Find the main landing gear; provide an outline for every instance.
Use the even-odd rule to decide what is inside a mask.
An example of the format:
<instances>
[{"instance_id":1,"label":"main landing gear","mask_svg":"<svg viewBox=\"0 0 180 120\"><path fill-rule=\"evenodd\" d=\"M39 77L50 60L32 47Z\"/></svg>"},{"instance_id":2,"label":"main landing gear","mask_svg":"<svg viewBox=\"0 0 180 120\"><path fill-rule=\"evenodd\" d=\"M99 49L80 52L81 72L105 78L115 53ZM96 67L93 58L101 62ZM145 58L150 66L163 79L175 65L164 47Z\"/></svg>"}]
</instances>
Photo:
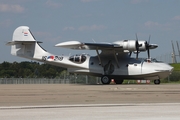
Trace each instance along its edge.
<instances>
[{"instance_id":1,"label":"main landing gear","mask_svg":"<svg viewBox=\"0 0 180 120\"><path fill-rule=\"evenodd\" d=\"M105 75L101 77L101 82L104 84L110 84L111 80L108 76Z\"/></svg>"},{"instance_id":2,"label":"main landing gear","mask_svg":"<svg viewBox=\"0 0 180 120\"><path fill-rule=\"evenodd\" d=\"M155 81L154 79L154 84L160 84L160 79L156 79Z\"/></svg>"},{"instance_id":3,"label":"main landing gear","mask_svg":"<svg viewBox=\"0 0 180 120\"><path fill-rule=\"evenodd\" d=\"M112 79L108 76L104 75L101 77L101 80L102 84L110 84L111 80ZM118 84L122 84L123 83L123 79L118 80L120 79L116 80L118 79L114 79L115 83Z\"/></svg>"},{"instance_id":4,"label":"main landing gear","mask_svg":"<svg viewBox=\"0 0 180 120\"><path fill-rule=\"evenodd\" d=\"M104 75L101 77L101 80L102 84L110 84L111 80L112 79L108 76ZM116 79L118 78L114 79L115 83L118 84L122 84L123 83L123 79L119 79L121 80L117 79L119 80ZM154 84L158 85L158 83L159 85L161 81L159 80L161 79L156 79L155 81L154 79Z\"/></svg>"}]
</instances>

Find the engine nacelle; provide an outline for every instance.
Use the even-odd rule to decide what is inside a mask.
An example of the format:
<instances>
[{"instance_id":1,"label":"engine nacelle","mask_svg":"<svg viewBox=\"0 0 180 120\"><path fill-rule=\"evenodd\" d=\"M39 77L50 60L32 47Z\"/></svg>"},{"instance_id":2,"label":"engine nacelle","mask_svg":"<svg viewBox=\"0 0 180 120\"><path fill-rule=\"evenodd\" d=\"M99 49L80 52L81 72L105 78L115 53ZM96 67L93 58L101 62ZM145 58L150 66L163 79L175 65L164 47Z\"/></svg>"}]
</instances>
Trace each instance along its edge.
<instances>
[{"instance_id":1,"label":"engine nacelle","mask_svg":"<svg viewBox=\"0 0 180 120\"><path fill-rule=\"evenodd\" d=\"M122 50L126 50L130 52L134 52L138 50L139 52L143 51L142 52L147 50L148 49L154 49L158 47L158 45L156 44L149 44L147 41L143 40L138 41L136 40L125 40L121 41L117 41L113 43L115 48L118 47L116 48L121 48Z\"/></svg>"},{"instance_id":2,"label":"engine nacelle","mask_svg":"<svg viewBox=\"0 0 180 120\"><path fill-rule=\"evenodd\" d=\"M120 47L122 47L123 50L134 51L138 50L137 49L138 43L136 40L125 40L121 41L118 41L114 42L115 46Z\"/></svg>"},{"instance_id":3,"label":"engine nacelle","mask_svg":"<svg viewBox=\"0 0 180 120\"><path fill-rule=\"evenodd\" d=\"M150 44L146 42L148 41L137 41L140 43L138 44L142 46L139 47L139 51L145 51L149 48L150 49L154 49L158 47L158 45L156 44Z\"/></svg>"}]
</instances>

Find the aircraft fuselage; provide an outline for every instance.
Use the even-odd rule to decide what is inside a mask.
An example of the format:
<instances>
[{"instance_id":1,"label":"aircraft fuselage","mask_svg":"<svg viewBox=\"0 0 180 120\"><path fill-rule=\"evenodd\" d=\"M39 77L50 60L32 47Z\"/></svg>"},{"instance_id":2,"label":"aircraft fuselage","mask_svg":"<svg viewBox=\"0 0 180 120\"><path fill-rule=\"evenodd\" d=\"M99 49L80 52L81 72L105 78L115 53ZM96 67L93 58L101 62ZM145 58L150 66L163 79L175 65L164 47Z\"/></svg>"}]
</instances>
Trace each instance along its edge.
<instances>
[{"instance_id":1,"label":"aircraft fuselage","mask_svg":"<svg viewBox=\"0 0 180 120\"><path fill-rule=\"evenodd\" d=\"M154 59L149 60L140 58L138 59L128 57L130 56L122 57L118 57L118 62L112 57L114 56L105 57L101 57L101 64L99 61L98 56L94 56L92 57L86 54L78 54L80 55L68 56L53 56L55 55L47 56L42 56L42 60L41 61L52 64L61 66L61 67L65 66L69 72L80 74L85 74L89 75L98 76L106 75L112 79L114 78L119 79L144 79L149 80L162 79L168 76L171 72L173 68L169 65L165 63L157 61ZM85 60L81 60L81 57L85 56Z\"/></svg>"}]
</instances>

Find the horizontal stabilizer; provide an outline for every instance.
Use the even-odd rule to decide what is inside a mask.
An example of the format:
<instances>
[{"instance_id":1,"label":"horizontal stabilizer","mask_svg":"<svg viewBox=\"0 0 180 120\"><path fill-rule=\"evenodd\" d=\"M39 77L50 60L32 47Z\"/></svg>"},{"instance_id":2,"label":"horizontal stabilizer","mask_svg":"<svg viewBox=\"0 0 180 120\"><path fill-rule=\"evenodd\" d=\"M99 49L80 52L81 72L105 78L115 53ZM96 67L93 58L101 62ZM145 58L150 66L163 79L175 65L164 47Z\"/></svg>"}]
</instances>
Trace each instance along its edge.
<instances>
[{"instance_id":1,"label":"horizontal stabilizer","mask_svg":"<svg viewBox=\"0 0 180 120\"><path fill-rule=\"evenodd\" d=\"M26 44L39 43L43 43L40 41L9 41L11 42L7 42L6 45L11 46L11 45L22 44Z\"/></svg>"}]
</instances>

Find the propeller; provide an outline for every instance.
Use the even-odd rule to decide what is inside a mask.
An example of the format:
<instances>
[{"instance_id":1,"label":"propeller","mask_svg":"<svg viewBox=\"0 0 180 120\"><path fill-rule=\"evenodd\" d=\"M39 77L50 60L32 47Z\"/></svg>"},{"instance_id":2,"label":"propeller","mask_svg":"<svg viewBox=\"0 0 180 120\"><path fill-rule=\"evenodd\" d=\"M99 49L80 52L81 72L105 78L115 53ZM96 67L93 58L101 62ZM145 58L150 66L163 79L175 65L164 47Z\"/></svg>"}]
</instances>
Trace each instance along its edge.
<instances>
[{"instance_id":1,"label":"propeller","mask_svg":"<svg viewBox=\"0 0 180 120\"><path fill-rule=\"evenodd\" d=\"M136 59L138 59L139 49L139 47L143 46L141 45L143 44L139 44L138 39L137 32L136 34L136 53L137 51L136 55Z\"/></svg>"},{"instance_id":2,"label":"propeller","mask_svg":"<svg viewBox=\"0 0 180 120\"><path fill-rule=\"evenodd\" d=\"M148 43L146 40L145 45L147 51L148 57L149 60L150 58L150 50L149 49L151 45L150 44L150 39L151 35L149 35L149 38Z\"/></svg>"}]
</instances>

